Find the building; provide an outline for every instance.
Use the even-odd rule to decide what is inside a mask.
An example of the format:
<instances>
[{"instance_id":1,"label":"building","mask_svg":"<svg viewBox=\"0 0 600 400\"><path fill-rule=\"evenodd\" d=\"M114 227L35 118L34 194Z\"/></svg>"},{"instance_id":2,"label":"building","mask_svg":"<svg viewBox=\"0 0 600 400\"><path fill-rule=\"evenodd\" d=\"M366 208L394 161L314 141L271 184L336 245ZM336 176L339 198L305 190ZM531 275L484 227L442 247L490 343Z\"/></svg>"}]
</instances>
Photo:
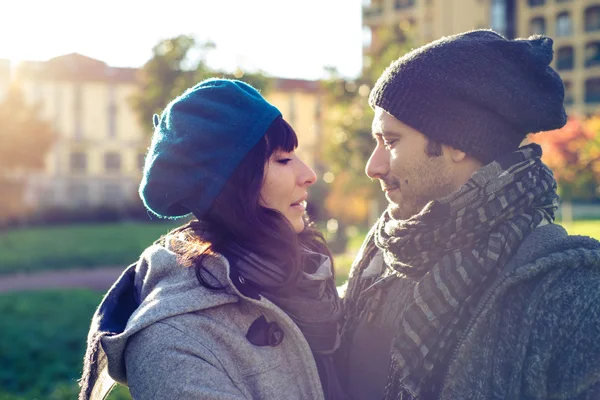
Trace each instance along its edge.
<instances>
[{"instance_id":1,"label":"building","mask_svg":"<svg viewBox=\"0 0 600 400\"><path fill-rule=\"evenodd\" d=\"M51 123L58 135L54 148L47 156L44 170L30 175L25 196L26 203L33 208L63 207L84 208L100 206L123 207L139 202L137 191L141 176L146 151L149 145L152 129L151 120L146 127L140 123L128 100L137 90L136 79L138 69L112 67L101 61L75 53L54 58L45 62L25 62L18 66L13 78L23 89L26 97L32 103L39 103L44 118ZM319 82L275 78L266 97L281 110L287 120L293 125L300 139L299 153L310 165L314 165L320 131L321 94ZM2 63L0 63L0 95L2 91Z\"/></svg>"},{"instance_id":2,"label":"building","mask_svg":"<svg viewBox=\"0 0 600 400\"><path fill-rule=\"evenodd\" d=\"M530 34L543 33L553 38L555 54L553 64L563 79L565 86L567 111L572 114L586 115L595 113L600 105L600 1L584 0L523 0L518 2L517 10L518 20L518 31L520 36L526 36Z\"/></svg>"},{"instance_id":3,"label":"building","mask_svg":"<svg viewBox=\"0 0 600 400\"><path fill-rule=\"evenodd\" d=\"M489 1L471 0L373 0L363 2L363 25L365 33L367 49L378 45L378 30L385 26L404 24L411 27L414 42L419 45L433 40L442 36L477 28L489 27L490 23L490 9L491 5Z\"/></svg>"},{"instance_id":4,"label":"building","mask_svg":"<svg viewBox=\"0 0 600 400\"><path fill-rule=\"evenodd\" d=\"M539 33L549 35L554 41L555 56L552 65L560 74L565 84L565 105L569 114L588 115L597 111L600 104L600 1L596 0L373 0L363 3L364 55L368 57L375 53L379 44L378 31L385 26L398 26L403 25L409 27L415 45L421 45L440 37L478 28L492 28L509 38L524 37Z\"/></svg>"},{"instance_id":5,"label":"building","mask_svg":"<svg viewBox=\"0 0 600 400\"><path fill-rule=\"evenodd\" d=\"M3 98L8 88L10 82L11 72L11 65L9 60L4 59L0 59L0 102Z\"/></svg>"},{"instance_id":6,"label":"building","mask_svg":"<svg viewBox=\"0 0 600 400\"><path fill-rule=\"evenodd\" d=\"M320 82L294 79L283 79L279 78L274 80L272 87L265 95L267 99L281 111L284 117L293 127L299 138L299 145L297 153L308 165L318 170L322 135L322 114L324 106L324 94Z\"/></svg>"},{"instance_id":7,"label":"building","mask_svg":"<svg viewBox=\"0 0 600 400\"><path fill-rule=\"evenodd\" d=\"M47 156L45 169L30 176L25 200L30 206L43 208L57 206L86 208L107 204L120 206L128 203L136 193L144 156L148 143L148 127L140 126L127 100L135 92L135 69L110 67L103 62L74 53L54 58L45 62L24 62L17 69L15 78L30 102L40 104L42 116L50 123L59 135L53 149Z\"/></svg>"}]
</instances>

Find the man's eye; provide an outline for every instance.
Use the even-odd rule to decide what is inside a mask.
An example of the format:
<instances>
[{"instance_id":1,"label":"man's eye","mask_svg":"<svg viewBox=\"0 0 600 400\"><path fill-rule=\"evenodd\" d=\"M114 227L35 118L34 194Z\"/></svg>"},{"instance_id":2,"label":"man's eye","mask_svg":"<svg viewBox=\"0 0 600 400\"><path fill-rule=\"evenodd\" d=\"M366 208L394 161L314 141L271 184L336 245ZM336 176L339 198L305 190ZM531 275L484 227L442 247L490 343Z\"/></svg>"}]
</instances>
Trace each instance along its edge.
<instances>
[{"instance_id":1,"label":"man's eye","mask_svg":"<svg viewBox=\"0 0 600 400\"><path fill-rule=\"evenodd\" d=\"M392 146L396 141L397 140L384 140L383 142L385 147L389 147L388 148Z\"/></svg>"},{"instance_id":2,"label":"man's eye","mask_svg":"<svg viewBox=\"0 0 600 400\"><path fill-rule=\"evenodd\" d=\"M291 161L293 160L290 158L281 158L283 159L278 159L277 162L283 165L286 165Z\"/></svg>"}]
</instances>

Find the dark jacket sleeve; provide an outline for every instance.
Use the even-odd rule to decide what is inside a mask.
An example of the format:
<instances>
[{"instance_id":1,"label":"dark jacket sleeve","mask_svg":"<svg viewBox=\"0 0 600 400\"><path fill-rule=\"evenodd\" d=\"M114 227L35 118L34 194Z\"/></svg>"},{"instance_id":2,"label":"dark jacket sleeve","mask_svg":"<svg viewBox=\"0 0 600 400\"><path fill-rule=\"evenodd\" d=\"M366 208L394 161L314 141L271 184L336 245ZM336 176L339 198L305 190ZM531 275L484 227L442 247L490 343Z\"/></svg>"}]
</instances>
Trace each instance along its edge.
<instances>
[{"instance_id":1,"label":"dark jacket sleeve","mask_svg":"<svg viewBox=\"0 0 600 400\"><path fill-rule=\"evenodd\" d=\"M537 338L532 339L532 347L539 347L534 353L532 363L538 362L546 364L547 371L544 398L561 399L600 399L600 272L587 269L577 269L565 274L545 298L536 326Z\"/></svg>"},{"instance_id":2,"label":"dark jacket sleeve","mask_svg":"<svg viewBox=\"0 0 600 400\"><path fill-rule=\"evenodd\" d=\"M171 325L162 322L158 322L137 333L129 339L125 353L128 385L133 398L146 400L179 399L234 400L247 399L234 383L216 357L200 343Z\"/></svg>"}]
</instances>

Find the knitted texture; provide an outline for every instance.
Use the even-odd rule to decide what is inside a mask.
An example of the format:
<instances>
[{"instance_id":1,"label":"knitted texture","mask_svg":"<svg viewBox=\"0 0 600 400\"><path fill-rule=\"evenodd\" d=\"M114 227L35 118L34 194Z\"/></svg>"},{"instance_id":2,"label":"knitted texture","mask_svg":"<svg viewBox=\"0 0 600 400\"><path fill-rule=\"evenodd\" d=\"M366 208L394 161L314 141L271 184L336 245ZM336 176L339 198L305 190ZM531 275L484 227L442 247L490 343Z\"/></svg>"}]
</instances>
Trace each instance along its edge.
<instances>
[{"instance_id":1,"label":"knitted texture","mask_svg":"<svg viewBox=\"0 0 600 400\"><path fill-rule=\"evenodd\" d=\"M221 79L209 79L197 84L169 103L159 118L155 118L155 128L150 148L146 157L143 175L139 190L140 196L148 210L157 216L165 218L175 218L184 216L192 212L199 217L207 210L223 188L224 184L245 156L265 133L274 120L281 115L280 111L265 100L256 89L241 81Z\"/></svg>"},{"instance_id":2,"label":"knitted texture","mask_svg":"<svg viewBox=\"0 0 600 400\"><path fill-rule=\"evenodd\" d=\"M370 95L369 102L372 108L380 107L397 119L417 130L433 140L461 150L487 164L502 154L516 150L527 134L561 128L566 122L566 115L563 104L564 98L564 86L559 76L549 65L553 58L552 39L538 35L525 39L508 40L490 30L476 30L442 38L414 50L392 63L377 81Z\"/></svg>"},{"instance_id":3,"label":"knitted texture","mask_svg":"<svg viewBox=\"0 0 600 400\"><path fill-rule=\"evenodd\" d=\"M502 157L480 170L456 193L431 203L419 214L407 220L393 220L385 212L376 226L372 240L383 253L388 270L385 275L393 279L412 279L414 283L397 307L404 308L391 351L392 356L385 399L418 398L425 381L430 377L433 369L448 351L448 346L456 342L456 325L469 318L475 302L480 299L477 295L514 255L522 242L542 220L552 220L558 204L555 181L551 173L541 161L541 147L532 144ZM352 284L346 297L346 305L349 313L360 320L370 307L364 301L370 298L367 293L386 281L364 290L367 280L361 287ZM348 320L345 331L352 330L355 323Z\"/></svg>"}]
</instances>

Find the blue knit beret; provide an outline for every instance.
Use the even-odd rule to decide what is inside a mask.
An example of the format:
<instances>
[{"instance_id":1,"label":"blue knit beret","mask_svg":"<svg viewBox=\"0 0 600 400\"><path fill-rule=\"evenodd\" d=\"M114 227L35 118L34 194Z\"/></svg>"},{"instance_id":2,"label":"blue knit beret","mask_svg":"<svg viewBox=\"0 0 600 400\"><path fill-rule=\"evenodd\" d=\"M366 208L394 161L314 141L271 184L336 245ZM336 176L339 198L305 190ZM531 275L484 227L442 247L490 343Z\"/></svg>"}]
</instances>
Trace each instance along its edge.
<instances>
[{"instance_id":1,"label":"blue knit beret","mask_svg":"<svg viewBox=\"0 0 600 400\"><path fill-rule=\"evenodd\" d=\"M370 95L369 103L372 107L379 106L396 118L434 140L461 150L486 163L505 153L516 150L527 134L560 128L567 122L564 106L564 88L561 78L550 66L553 56L553 39L538 35L525 39L509 40L491 30L475 30L439 39L414 50L398 59L389 66L376 83Z\"/></svg>"},{"instance_id":2,"label":"blue knit beret","mask_svg":"<svg viewBox=\"0 0 600 400\"><path fill-rule=\"evenodd\" d=\"M142 180L139 189L139 194L146 208L158 217L167 218L182 217L192 212L198 217L208 209L240 162L266 132L274 120L281 115L280 111L264 99L256 89L241 81L221 79L208 79L197 84L169 103L159 118L155 115L155 128L150 147L146 156Z\"/></svg>"}]
</instances>

